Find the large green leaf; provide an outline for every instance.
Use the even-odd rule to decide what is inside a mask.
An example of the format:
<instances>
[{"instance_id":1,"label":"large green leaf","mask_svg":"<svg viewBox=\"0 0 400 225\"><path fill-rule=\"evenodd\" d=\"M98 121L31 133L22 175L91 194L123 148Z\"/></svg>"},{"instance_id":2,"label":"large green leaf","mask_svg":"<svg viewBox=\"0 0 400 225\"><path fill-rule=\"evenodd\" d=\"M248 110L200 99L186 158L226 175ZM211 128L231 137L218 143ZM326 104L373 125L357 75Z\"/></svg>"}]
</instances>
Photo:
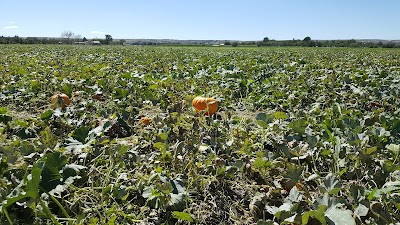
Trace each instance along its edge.
<instances>
[{"instance_id":1,"label":"large green leaf","mask_svg":"<svg viewBox=\"0 0 400 225\"><path fill-rule=\"evenodd\" d=\"M41 114L40 118L43 120L47 120L50 119L53 114L53 110L49 110L45 111L45 112Z\"/></svg>"},{"instance_id":2,"label":"large green leaf","mask_svg":"<svg viewBox=\"0 0 400 225\"><path fill-rule=\"evenodd\" d=\"M25 198L38 198L39 196L39 185L41 177L42 171L45 165L45 162L41 161L37 161L39 162L35 163L32 169L30 174L25 174L24 178L16 188L7 196L5 200L1 203L0 210L1 211L16 202Z\"/></svg>"},{"instance_id":3,"label":"large green leaf","mask_svg":"<svg viewBox=\"0 0 400 225\"><path fill-rule=\"evenodd\" d=\"M308 224L309 218L311 216L318 220L322 225L326 225L325 212L326 212L327 206L325 205L319 205L319 206L317 210L307 211L302 217L302 224L304 225Z\"/></svg>"},{"instance_id":4,"label":"large green leaf","mask_svg":"<svg viewBox=\"0 0 400 225\"><path fill-rule=\"evenodd\" d=\"M89 134L90 128L86 127L81 127L76 129L72 132L71 137L82 143L86 143L87 142L87 138Z\"/></svg>"},{"instance_id":5,"label":"large green leaf","mask_svg":"<svg viewBox=\"0 0 400 225\"><path fill-rule=\"evenodd\" d=\"M341 187L341 183L340 180L337 179L334 174L330 173L325 177L324 182L322 187L326 190L324 191L328 192L330 194L336 194L340 191Z\"/></svg>"},{"instance_id":6,"label":"large green leaf","mask_svg":"<svg viewBox=\"0 0 400 225\"><path fill-rule=\"evenodd\" d=\"M291 122L290 121L289 127L293 129L293 131L300 134L304 134L305 132L306 127L308 126L308 122L304 119L299 119L295 120Z\"/></svg>"},{"instance_id":7,"label":"large green leaf","mask_svg":"<svg viewBox=\"0 0 400 225\"><path fill-rule=\"evenodd\" d=\"M326 210L325 215L327 217L328 221L327 221L329 225L344 225L342 224L351 225L356 225L356 223L355 219L354 219L351 211L346 209L342 209L343 205L341 204L336 204L336 205Z\"/></svg>"},{"instance_id":8,"label":"large green leaf","mask_svg":"<svg viewBox=\"0 0 400 225\"><path fill-rule=\"evenodd\" d=\"M62 169L67 163L67 157L66 157L58 152L54 152L56 153L45 154L40 161L44 163L40 185L44 190L48 192L55 188L56 188L56 186L63 183L63 175L59 172L63 170Z\"/></svg>"},{"instance_id":9,"label":"large green leaf","mask_svg":"<svg viewBox=\"0 0 400 225\"><path fill-rule=\"evenodd\" d=\"M268 124L272 122L273 122L274 118L275 118L273 114L270 114L260 113L256 115L256 119L258 124L262 127L264 128L268 128Z\"/></svg>"}]
</instances>

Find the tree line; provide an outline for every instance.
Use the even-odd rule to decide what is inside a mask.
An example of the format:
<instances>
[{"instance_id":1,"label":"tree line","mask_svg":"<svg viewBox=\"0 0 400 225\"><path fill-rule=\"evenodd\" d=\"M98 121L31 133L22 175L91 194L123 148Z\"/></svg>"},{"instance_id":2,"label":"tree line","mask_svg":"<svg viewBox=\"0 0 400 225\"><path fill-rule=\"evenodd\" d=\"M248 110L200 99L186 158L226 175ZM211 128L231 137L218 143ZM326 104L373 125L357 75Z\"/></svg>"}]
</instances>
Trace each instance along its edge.
<instances>
[{"instance_id":1,"label":"tree line","mask_svg":"<svg viewBox=\"0 0 400 225\"><path fill-rule=\"evenodd\" d=\"M23 38L18 36L10 37L0 36L0 44L72 44L81 42L88 42L89 40L85 37L82 38L82 36L74 33L70 31L65 31L61 33L61 37L59 38L53 38L35 37L31 37ZM114 41L111 35L107 34L106 34L104 39L92 39L89 41L99 41L101 44L106 45L113 45L122 44L126 41L124 40Z\"/></svg>"},{"instance_id":2,"label":"tree line","mask_svg":"<svg viewBox=\"0 0 400 225\"><path fill-rule=\"evenodd\" d=\"M355 47L372 48L400 48L400 42L384 41L386 42L378 41L358 41L353 39L349 40L313 40L309 37L306 37L302 40L294 40L296 39L290 40L270 40L267 36L261 41L257 42L257 46L287 46L310 47Z\"/></svg>"},{"instance_id":3,"label":"tree line","mask_svg":"<svg viewBox=\"0 0 400 225\"><path fill-rule=\"evenodd\" d=\"M309 37L307 37L302 40L273 40L266 37L262 41L258 41L235 42L230 42L226 41L224 45L230 45L234 47L241 45L256 45L260 47L265 46L287 46L310 47L350 47L375 48L400 48L400 42L384 41L386 42L378 41L357 41L353 39L351 40L313 40ZM74 34L74 32L66 31L62 33L60 38L48 38L30 37L24 38L17 36L12 37L8 37L0 36L0 44L71 44L79 42L85 42L89 41L89 40L84 37L83 38L79 35ZM104 39L91 39L90 41L97 41L104 45L120 45L124 44L125 40L119 40L117 41L113 40L112 35L106 34ZM138 43L141 44L147 44L151 45L156 43L148 42L150 43Z\"/></svg>"},{"instance_id":4,"label":"tree line","mask_svg":"<svg viewBox=\"0 0 400 225\"><path fill-rule=\"evenodd\" d=\"M32 37L22 38L18 36L10 37L8 37L0 36L0 44L57 44L63 40L60 38L42 38Z\"/></svg>"}]
</instances>

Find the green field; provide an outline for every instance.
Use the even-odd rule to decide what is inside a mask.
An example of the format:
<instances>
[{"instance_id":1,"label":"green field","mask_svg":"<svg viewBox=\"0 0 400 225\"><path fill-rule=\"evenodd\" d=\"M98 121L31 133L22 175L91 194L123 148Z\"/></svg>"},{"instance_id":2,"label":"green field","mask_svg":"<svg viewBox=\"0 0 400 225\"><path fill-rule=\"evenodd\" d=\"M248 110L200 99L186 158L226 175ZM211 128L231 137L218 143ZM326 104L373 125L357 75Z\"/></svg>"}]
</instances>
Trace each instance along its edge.
<instances>
[{"instance_id":1,"label":"green field","mask_svg":"<svg viewBox=\"0 0 400 225\"><path fill-rule=\"evenodd\" d=\"M400 224L400 49L304 48L162 47L7 45L0 46L0 224L272 224ZM219 103L218 112L212 116L196 113L192 106L192 99L197 96L214 97ZM67 108L51 108L50 99L55 92L66 93L72 100ZM139 122L143 116L153 119L149 125Z\"/></svg>"}]
</instances>

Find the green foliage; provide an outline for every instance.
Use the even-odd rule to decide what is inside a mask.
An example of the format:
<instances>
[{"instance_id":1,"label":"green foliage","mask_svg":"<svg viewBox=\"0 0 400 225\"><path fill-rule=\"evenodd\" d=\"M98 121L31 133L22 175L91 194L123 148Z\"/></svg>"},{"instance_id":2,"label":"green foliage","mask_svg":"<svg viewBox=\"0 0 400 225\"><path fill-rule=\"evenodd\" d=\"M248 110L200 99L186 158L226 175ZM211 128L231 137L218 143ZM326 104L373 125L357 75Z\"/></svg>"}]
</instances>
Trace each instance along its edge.
<instances>
[{"instance_id":1,"label":"green foliage","mask_svg":"<svg viewBox=\"0 0 400 225\"><path fill-rule=\"evenodd\" d=\"M313 40L309 37L305 37L303 40L299 39L287 40L278 40L268 39L267 37L262 40L256 43L257 46L291 46L314 47L339 47L362 48L399 48L400 44L395 41L384 41L386 42L379 41L375 41L357 40L353 39L349 40Z\"/></svg>"},{"instance_id":2,"label":"green foliage","mask_svg":"<svg viewBox=\"0 0 400 225\"><path fill-rule=\"evenodd\" d=\"M0 47L0 177L0 224L185 224L189 223L216 224L223 222L231 224L399 224L400 197L399 134L399 52L395 49L259 48L230 47L216 48L106 46L64 46L8 45ZM197 95L216 98L219 102L219 111L211 117L195 113L190 102ZM66 92L71 98L71 105L63 109L50 110L49 99L54 92ZM152 117L152 122L147 125L139 122L142 117ZM313 45L318 42L299 40L302 45ZM265 45L275 45L279 42L267 39Z\"/></svg>"}]
</instances>

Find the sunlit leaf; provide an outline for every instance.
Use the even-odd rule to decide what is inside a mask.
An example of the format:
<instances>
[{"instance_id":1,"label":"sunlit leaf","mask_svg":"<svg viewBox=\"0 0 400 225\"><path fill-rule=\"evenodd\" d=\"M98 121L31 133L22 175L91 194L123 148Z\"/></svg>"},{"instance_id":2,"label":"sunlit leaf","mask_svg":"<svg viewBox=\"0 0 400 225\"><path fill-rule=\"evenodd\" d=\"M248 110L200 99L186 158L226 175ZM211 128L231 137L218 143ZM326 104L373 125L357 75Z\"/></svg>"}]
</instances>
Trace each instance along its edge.
<instances>
[{"instance_id":1,"label":"sunlit leaf","mask_svg":"<svg viewBox=\"0 0 400 225\"><path fill-rule=\"evenodd\" d=\"M189 213L176 211L173 211L172 214L173 218L181 220L190 222L194 222L193 218L192 217Z\"/></svg>"},{"instance_id":2,"label":"sunlit leaf","mask_svg":"<svg viewBox=\"0 0 400 225\"><path fill-rule=\"evenodd\" d=\"M317 210L309 211L305 213L302 217L302 224L304 225L308 224L309 218L311 216L318 220L322 225L326 225L325 212L327 208L327 206L325 205L319 205Z\"/></svg>"},{"instance_id":3,"label":"sunlit leaf","mask_svg":"<svg viewBox=\"0 0 400 225\"><path fill-rule=\"evenodd\" d=\"M49 110L45 111L45 112L41 114L40 118L43 120L47 120L50 119L53 114L53 110Z\"/></svg>"},{"instance_id":4,"label":"sunlit leaf","mask_svg":"<svg viewBox=\"0 0 400 225\"><path fill-rule=\"evenodd\" d=\"M342 204L338 204L326 210L325 215L328 219L328 224L339 225L345 224L350 225L355 225L356 223L354 219L351 211L346 209L342 209Z\"/></svg>"}]
</instances>

